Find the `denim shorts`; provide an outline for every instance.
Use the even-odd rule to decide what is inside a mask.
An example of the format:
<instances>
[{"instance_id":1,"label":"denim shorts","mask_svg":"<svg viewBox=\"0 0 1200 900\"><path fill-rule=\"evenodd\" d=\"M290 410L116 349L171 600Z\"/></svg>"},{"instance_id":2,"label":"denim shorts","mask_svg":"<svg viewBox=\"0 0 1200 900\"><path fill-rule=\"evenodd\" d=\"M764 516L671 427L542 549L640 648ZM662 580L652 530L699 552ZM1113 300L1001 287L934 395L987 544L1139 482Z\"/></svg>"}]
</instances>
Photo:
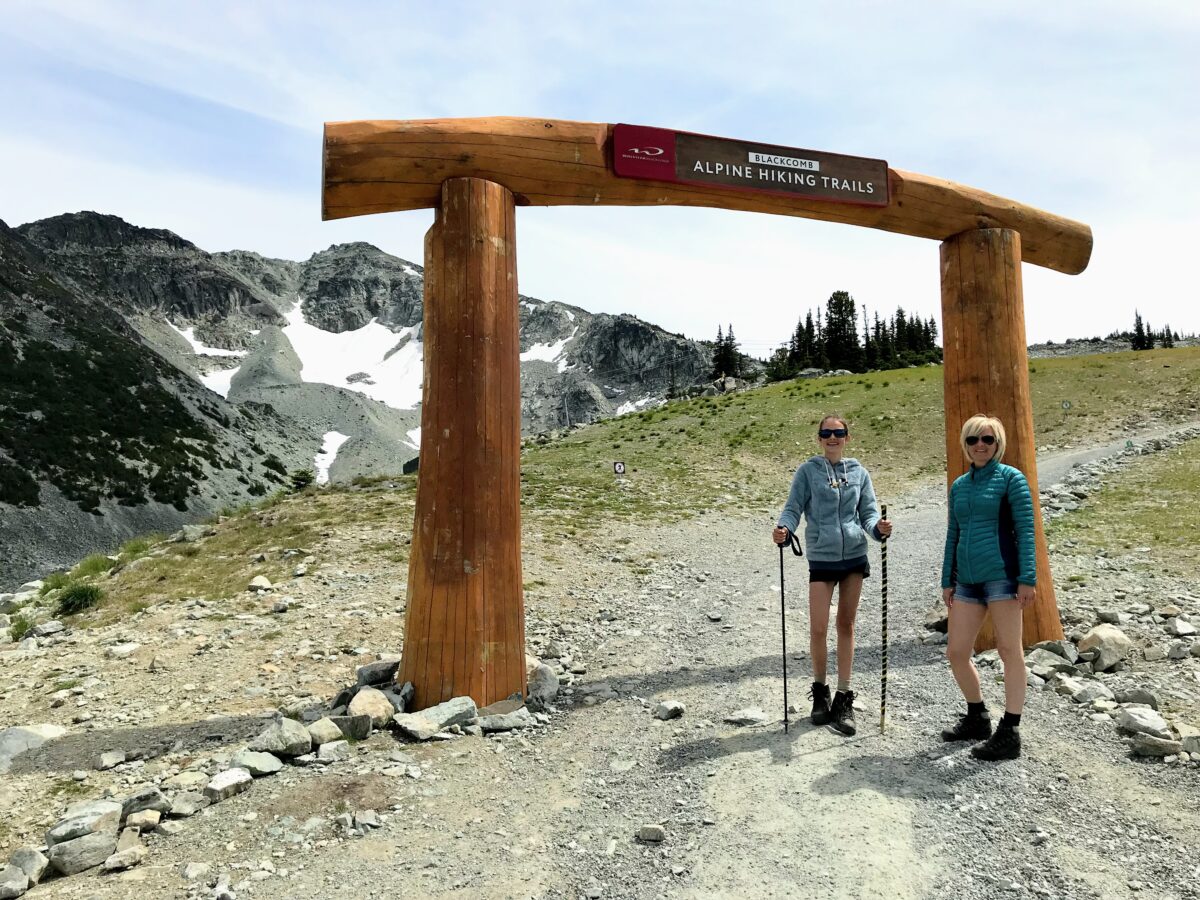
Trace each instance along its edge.
<instances>
[{"instance_id":1,"label":"denim shorts","mask_svg":"<svg viewBox=\"0 0 1200 900\"><path fill-rule=\"evenodd\" d=\"M953 598L959 601L986 606L990 603L996 601L1016 598L1018 587L1017 581L1008 579L1002 579L974 584L956 583Z\"/></svg>"}]
</instances>

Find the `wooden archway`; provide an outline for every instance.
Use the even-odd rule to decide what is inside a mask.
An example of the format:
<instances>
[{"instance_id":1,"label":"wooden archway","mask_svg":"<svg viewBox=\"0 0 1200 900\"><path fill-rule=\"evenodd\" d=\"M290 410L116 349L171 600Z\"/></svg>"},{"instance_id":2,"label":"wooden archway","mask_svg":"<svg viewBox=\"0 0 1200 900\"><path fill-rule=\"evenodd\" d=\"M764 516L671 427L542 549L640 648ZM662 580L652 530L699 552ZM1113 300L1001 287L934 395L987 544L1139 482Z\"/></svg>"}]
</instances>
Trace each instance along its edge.
<instances>
[{"instance_id":1,"label":"wooden archway","mask_svg":"<svg viewBox=\"0 0 1200 900\"><path fill-rule=\"evenodd\" d=\"M1010 433L1007 461L1026 472L1037 500L1037 478L1019 263L1027 262L1073 275L1083 271L1091 255L1092 235L1086 225L963 185L889 168L885 162L631 126L519 118L344 122L325 125L322 212L325 219L425 208L438 210L426 239L425 324L426 357L418 490L401 676L414 684L417 709L465 693L482 705L525 691L523 598L520 553L519 468L520 412L514 207L526 205L676 205L713 207L841 222L941 241L948 484L965 468L956 440L961 421L981 410L1000 416ZM1026 643L1063 636L1037 511L1038 600L1026 613Z\"/></svg>"}]
</instances>

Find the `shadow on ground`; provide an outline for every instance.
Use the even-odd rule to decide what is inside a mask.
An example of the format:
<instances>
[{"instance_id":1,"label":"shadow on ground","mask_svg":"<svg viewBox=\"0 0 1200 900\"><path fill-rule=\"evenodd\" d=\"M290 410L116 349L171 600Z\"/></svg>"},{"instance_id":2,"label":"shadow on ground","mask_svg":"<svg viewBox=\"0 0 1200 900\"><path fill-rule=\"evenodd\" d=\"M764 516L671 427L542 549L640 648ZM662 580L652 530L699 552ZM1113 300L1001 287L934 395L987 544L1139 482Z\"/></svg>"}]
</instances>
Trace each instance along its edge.
<instances>
[{"instance_id":1,"label":"shadow on ground","mask_svg":"<svg viewBox=\"0 0 1200 900\"><path fill-rule=\"evenodd\" d=\"M38 772L58 772L94 769L100 754L110 751L123 751L131 758L153 758L167 753L194 750L207 751L222 745L248 740L262 731L274 716L273 712L260 715L220 718L195 722L126 729L96 729L67 735L13 757L10 774L28 774Z\"/></svg>"}]
</instances>

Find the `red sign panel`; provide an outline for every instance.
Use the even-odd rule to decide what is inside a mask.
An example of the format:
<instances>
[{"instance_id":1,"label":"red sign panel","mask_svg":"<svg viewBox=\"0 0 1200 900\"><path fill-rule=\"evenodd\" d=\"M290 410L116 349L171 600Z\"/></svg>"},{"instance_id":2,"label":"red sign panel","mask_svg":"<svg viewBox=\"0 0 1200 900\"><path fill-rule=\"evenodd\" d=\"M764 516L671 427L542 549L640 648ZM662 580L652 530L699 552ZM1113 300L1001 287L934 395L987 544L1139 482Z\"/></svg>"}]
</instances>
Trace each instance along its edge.
<instances>
[{"instance_id":1,"label":"red sign panel","mask_svg":"<svg viewBox=\"0 0 1200 900\"><path fill-rule=\"evenodd\" d=\"M886 161L758 143L746 142L651 127L616 124L613 130L613 168L618 176L727 188L742 191L765 192L818 200L870 206L887 206L889 199Z\"/></svg>"}]
</instances>

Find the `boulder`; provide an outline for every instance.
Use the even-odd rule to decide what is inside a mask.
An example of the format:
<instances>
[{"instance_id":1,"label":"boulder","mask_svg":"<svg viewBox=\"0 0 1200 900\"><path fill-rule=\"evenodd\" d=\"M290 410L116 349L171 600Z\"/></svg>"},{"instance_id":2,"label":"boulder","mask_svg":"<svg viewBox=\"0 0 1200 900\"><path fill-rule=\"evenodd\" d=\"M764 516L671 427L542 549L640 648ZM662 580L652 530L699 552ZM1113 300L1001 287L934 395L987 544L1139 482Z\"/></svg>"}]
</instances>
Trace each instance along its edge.
<instances>
[{"instance_id":1,"label":"boulder","mask_svg":"<svg viewBox=\"0 0 1200 900\"><path fill-rule=\"evenodd\" d=\"M382 729L392 717L394 713L393 703L386 697L382 691L372 687L362 687L350 703L348 709L349 715L354 716L364 715L369 716L373 727Z\"/></svg>"},{"instance_id":2,"label":"boulder","mask_svg":"<svg viewBox=\"0 0 1200 900\"><path fill-rule=\"evenodd\" d=\"M39 883L49 864L49 860L38 849L31 847L22 847L13 853L10 859L11 864L23 870L28 878L31 887Z\"/></svg>"},{"instance_id":3,"label":"boulder","mask_svg":"<svg viewBox=\"0 0 1200 900\"><path fill-rule=\"evenodd\" d=\"M1182 749L1181 743L1170 739L1165 739L1144 733L1138 733L1133 736L1131 744L1132 749L1135 755L1151 757L1163 757L1178 754Z\"/></svg>"},{"instance_id":4,"label":"boulder","mask_svg":"<svg viewBox=\"0 0 1200 900\"><path fill-rule=\"evenodd\" d=\"M260 777L278 773L283 767L283 763L279 758L270 753L247 750L243 750L235 754L231 761L231 767L245 769L254 777Z\"/></svg>"},{"instance_id":5,"label":"boulder","mask_svg":"<svg viewBox=\"0 0 1200 900\"><path fill-rule=\"evenodd\" d=\"M148 786L137 791L123 801L122 820L144 810L153 810L163 814L171 809L171 803L158 787Z\"/></svg>"},{"instance_id":6,"label":"boulder","mask_svg":"<svg viewBox=\"0 0 1200 900\"><path fill-rule=\"evenodd\" d=\"M1110 624L1100 624L1091 629L1078 644L1079 652L1095 651L1093 662L1094 670L1099 672L1108 670L1124 659L1132 648L1132 641L1118 628Z\"/></svg>"},{"instance_id":7,"label":"boulder","mask_svg":"<svg viewBox=\"0 0 1200 900\"><path fill-rule=\"evenodd\" d=\"M313 747L318 747L323 744L343 739L343 732L331 718L325 717L309 725L308 729Z\"/></svg>"},{"instance_id":8,"label":"boulder","mask_svg":"<svg viewBox=\"0 0 1200 900\"><path fill-rule=\"evenodd\" d=\"M311 751L311 740L308 731L304 725L291 719L283 718L274 722L255 738L249 745L249 750L291 757L303 755Z\"/></svg>"},{"instance_id":9,"label":"boulder","mask_svg":"<svg viewBox=\"0 0 1200 900\"><path fill-rule=\"evenodd\" d=\"M536 725L536 721L528 709L522 707L512 712L485 716L480 716L475 723L486 733L510 731L530 727Z\"/></svg>"},{"instance_id":10,"label":"boulder","mask_svg":"<svg viewBox=\"0 0 1200 900\"><path fill-rule=\"evenodd\" d=\"M1167 723L1158 712L1144 707L1129 707L1122 710L1117 719L1117 727L1124 731L1132 733L1142 733L1166 740L1170 740L1174 737Z\"/></svg>"},{"instance_id":11,"label":"boulder","mask_svg":"<svg viewBox=\"0 0 1200 900\"><path fill-rule=\"evenodd\" d=\"M553 704L557 697L559 686L558 678L553 669L544 663L537 662L528 678L527 705L535 711L542 711Z\"/></svg>"},{"instance_id":12,"label":"boulder","mask_svg":"<svg viewBox=\"0 0 1200 900\"><path fill-rule=\"evenodd\" d=\"M19 897L25 893L31 885L28 875L19 867L15 865L6 865L0 868L0 900L7 900Z\"/></svg>"},{"instance_id":13,"label":"boulder","mask_svg":"<svg viewBox=\"0 0 1200 900\"><path fill-rule=\"evenodd\" d=\"M114 852L118 838L115 829L111 831L91 833L50 846L48 857L50 866L61 875L70 876L102 864Z\"/></svg>"},{"instance_id":14,"label":"boulder","mask_svg":"<svg viewBox=\"0 0 1200 900\"><path fill-rule=\"evenodd\" d=\"M682 717L685 711L685 707L683 703L675 700L666 700L659 703L654 711L655 718L662 720L669 720Z\"/></svg>"},{"instance_id":15,"label":"boulder","mask_svg":"<svg viewBox=\"0 0 1200 900\"><path fill-rule=\"evenodd\" d=\"M46 833L45 840L49 847L95 833L112 833L114 837L119 827L122 816L122 804L112 800L98 800L75 805L69 808L66 815Z\"/></svg>"},{"instance_id":16,"label":"boulder","mask_svg":"<svg viewBox=\"0 0 1200 900\"><path fill-rule=\"evenodd\" d=\"M390 683L399 667L399 657L385 659L358 667L357 672L357 683L360 687L377 685Z\"/></svg>"},{"instance_id":17,"label":"boulder","mask_svg":"<svg viewBox=\"0 0 1200 900\"><path fill-rule=\"evenodd\" d=\"M212 803L216 803L248 790L252 782L252 776L248 770L241 768L231 768L220 773L212 778L205 788L204 795Z\"/></svg>"}]
</instances>

